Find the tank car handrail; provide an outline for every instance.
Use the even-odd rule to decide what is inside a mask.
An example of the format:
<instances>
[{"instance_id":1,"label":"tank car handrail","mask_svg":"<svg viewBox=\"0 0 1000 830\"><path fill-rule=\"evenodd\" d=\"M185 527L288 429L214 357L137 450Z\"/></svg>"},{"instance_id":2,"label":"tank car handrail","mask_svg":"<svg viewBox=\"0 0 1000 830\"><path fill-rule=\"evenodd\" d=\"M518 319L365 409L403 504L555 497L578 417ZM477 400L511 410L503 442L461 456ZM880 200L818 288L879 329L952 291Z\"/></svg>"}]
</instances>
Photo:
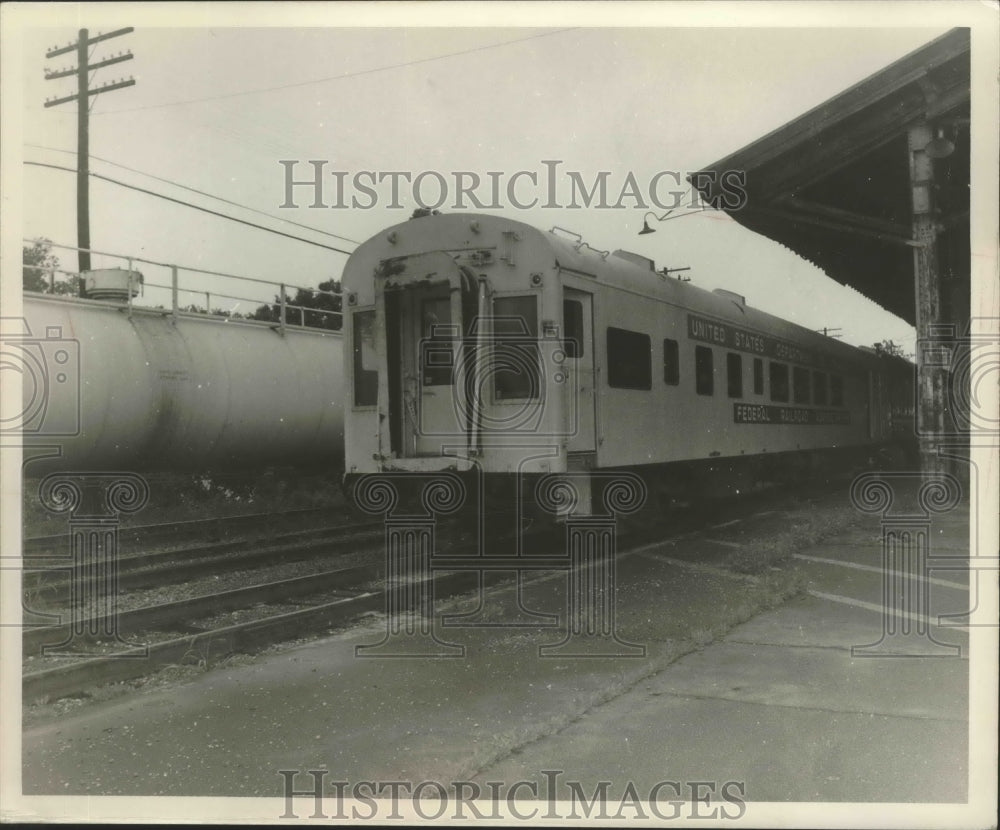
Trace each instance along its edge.
<instances>
[{"instance_id":1,"label":"tank car handrail","mask_svg":"<svg viewBox=\"0 0 1000 830\"><path fill-rule=\"evenodd\" d=\"M58 294L25 290L23 293L49 300L60 300L66 302L77 302L82 299L90 303L107 306L116 309L121 307L121 301L103 299L99 300L80 298L74 295ZM285 308L322 315L330 315L343 318L344 312L332 309L318 309L313 307L289 304ZM160 314L171 313L171 309L151 306L133 306L133 311L155 313ZM198 315L214 317L220 316L207 311L187 311L179 308L177 313L189 315ZM246 300L250 302L259 302L251 298L220 294L213 294L210 296L228 299ZM260 322L270 324L276 322L269 320L257 320L247 317L239 317L248 322ZM148 287L171 288L165 285L153 283L146 283ZM206 293L191 289L179 289L184 292L200 294ZM75 275L75 272L66 272L52 269L59 273L66 273ZM301 326L305 328L318 328L314 326Z\"/></svg>"},{"instance_id":2,"label":"tank car handrail","mask_svg":"<svg viewBox=\"0 0 1000 830\"><path fill-rule=\"evenodd\" d=\"M182 310L179 298L180 293L196 294L205 297L205 314L211 316L224 316L228 319L253 319L243 315L236 315L235 310L218 309L221 315L213 313L212 297L249 303L262 308L273 306L278 308L278 317L277 322L279 331L283 334L287 324L296 325L288 319L289 311L298 313L298 325L308 328L326 326L326 315L337 315L333 318L343 320L343 312L336 309L320 309L289 302L289 289L307 293L309 297L327 296L336 298L344 296L344 292L298 285L276 280L269 280L200 268L190 267L95 249L66 245L45 240L48 245L63 250L85 251L96 255L124 261L129 272L133 272L133 263L168 269L170 273L170 284L149 281L140 275L143 292L146 288L170 292L169 313L175 321ZM267 286L276 293L273 302L266 298L255 298L218 291L207 290L203 287L189 288L180 284L181 271ZM44 263L35 264L22 261L22 267L35 269L38 273L47 275L50 287L41 294L56 295L55 278L56 273L82 279L80 272L60 268ZM136 306L130 289L124 301L130 316L135 308L150 308L149 305ZM323 315L318 325L308 327L306 311ZM37 239L23 237L25 243L38 243Z\"/></svg>"},{"instance_id":3,"label":"tank car handrail","mask_svg":"<svg viewBox=\"0 0 1000 830\"><path fill-rule=\"evenodd\" d=\"M281 280L272 280L198 268L189 266L184 266L137 257L89 248L82 248L53 242L49 242L50 247L86 252L103 256L107 256L131 262L135 262L168 268L176 267L184 271L240 280L277 287L282 284ZM284 283L286 287L334 296L343 296L344 292L321 289L287 283ZM25 267L37 268L42 271L58 270L58 272L79 276L79 272L62 271L57 269L51 269L46 266L23 263ZM34 242L38 240L25 237L22 241L27 242Z\"/></svg>"},{"instance_id":4,"label":"tank car handrail","mask_svg":"<svg viewBox=\"0 0 1000 830\"><path fill-rule=\"evenodd\" d=\"M247 317L232 317L228 315L211 314L197 311L193 312L180 310L177 314L178 318L194 319L223 324L227 323L278 329L280 322L273 320L260 320ZM341 329L328 329L317 326L308 326L286 321L285 327L301 332L342 337L343 333ZM136 307L135 311L162 316L168 316L172 313L170 309L157 309L145 307Z\"/></svg>"},{"instance_id":5,"label":"tank car handrail","mask_svg":"<svg viewBox=\"0 0 1000 830\"><path fill-rule=\"evenodd\" d=\"M23 294L43 301L71 305L81 304L90 307L101 307L109 310L124 311L126 307L123 302L114 300L82 298L75 295L54 294L25 290ZM189 311L178 309L176 315L179 318L221 323L226 322L244 324L251 326L274 328L278 327L278 322L273 320L259 320L248 317L234 317L198 311ZM288 321L287 326L297 331L342 337L341 329L329 329L316 326L306 326ZM168 307L132 306L132 313L161 317L173 315L173 311ZM297 307L309 311L325 314L334 314L338 312L302 307Z\"/></svg>"},{"instance_id":6,"label":"tank car handrail","mask_svg":"<svg viewBox=\"0 0 1000 830\"><path fill-rule=\"evenodd\" d=\"M207 295L213 298L218 298L240 300L252 303L260 303L260 300L245 296L225 294L220 292L208 292L198 289L178 288L179 292L195 294L203 296ZM335 315L343 317L343 311L332 309L321 309L313 307L287 303L286 309L294 309L314 312L318 314L326 314ZM145 287L161 288L170 290L172 286L164 284L149 282L144 282Z\"/></svg>"}]
</instances>

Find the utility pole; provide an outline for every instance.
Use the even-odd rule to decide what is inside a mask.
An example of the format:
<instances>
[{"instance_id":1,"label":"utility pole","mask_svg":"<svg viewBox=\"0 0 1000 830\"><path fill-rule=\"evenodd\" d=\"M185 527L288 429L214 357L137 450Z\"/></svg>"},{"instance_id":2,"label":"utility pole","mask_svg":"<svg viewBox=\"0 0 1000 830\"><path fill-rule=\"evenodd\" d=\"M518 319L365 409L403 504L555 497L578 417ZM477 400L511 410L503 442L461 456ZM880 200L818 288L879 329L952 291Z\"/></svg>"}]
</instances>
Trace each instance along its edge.
<instances>
[{"instance_id":1,"label":"utility pole","mask_svg":"<svg viewBox=\"0 0 1000 830\"><path fill-rule=\"evenodd\" d=\"M93 89L89 88L90 72L113 64L133 59L132 52L121 53L96 63L89 63L88 48L95 43L133 32L133 26L89 38L87 29L80 29L77 43L58 48L54 47L46 53L46 59L77 51L77 67L51 72L46 69L45 79L50 80L77 75L77 93L69 96L46 100L44 107L50 107L71 101L78 101L77 223L79 272L90 271L89 186L89 116L90 96L135 85L133 77L106 83ZM81 278L81 295L83 290Z\"/></svg>"}]
</instances>

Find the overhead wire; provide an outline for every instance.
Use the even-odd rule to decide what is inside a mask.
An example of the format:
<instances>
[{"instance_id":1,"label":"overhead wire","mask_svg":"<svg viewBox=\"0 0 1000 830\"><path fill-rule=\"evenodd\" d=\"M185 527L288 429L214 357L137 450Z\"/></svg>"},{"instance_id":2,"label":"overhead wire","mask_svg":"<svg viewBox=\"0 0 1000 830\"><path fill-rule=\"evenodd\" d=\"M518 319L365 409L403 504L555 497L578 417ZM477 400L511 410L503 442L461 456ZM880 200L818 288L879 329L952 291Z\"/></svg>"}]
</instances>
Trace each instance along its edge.
<instances>
[{"instance_id":1,"label":"overhead wire","mask_svg":"<svg viewBox=\"0 0 1000 830\"><path fill-rule=\"evenodd\" d=\"M108 176L89 171L88 176L118 185L122 187L149 195L257 229L336 252L349 256L352 252L337 247L324 244L242 219L150 190L126 183ZM76 169L59 165L25 160L23 164L75 173L79 173Z\"/></svg>"},{"instance_id":2,"label":"overhead wire","mask_svg":"<svg viewBox=\"0 0 1000 830\"><path fill-rule=\"evenodd\" d=\"M91 159L166 183L199 195L205 196L236 207L279 221L354 244L362 244L357 240L351 239L334 233L282 217L272 215L266 212L205 191L182 184L173 180L162 177L106 159L90 154ZM73 151L26 142L25 146L72 155L77 153Z\"/></svg>"},{"instance_id":3,"label":"overhead wire","mask_svg":"<svg viewBox=\"0 0 1000 830\"><path fill-rule=\"evenodd\" d=\"M579 27L571 27L506 41L490 44L450 53L422 58L394 64L314 79L270 87L247 90L204 97L124 109L110 110L96 114L103 116L215 101L271 92L363 76L432 62L489 50L573 31Z\"/></svg>"}]
</instances>

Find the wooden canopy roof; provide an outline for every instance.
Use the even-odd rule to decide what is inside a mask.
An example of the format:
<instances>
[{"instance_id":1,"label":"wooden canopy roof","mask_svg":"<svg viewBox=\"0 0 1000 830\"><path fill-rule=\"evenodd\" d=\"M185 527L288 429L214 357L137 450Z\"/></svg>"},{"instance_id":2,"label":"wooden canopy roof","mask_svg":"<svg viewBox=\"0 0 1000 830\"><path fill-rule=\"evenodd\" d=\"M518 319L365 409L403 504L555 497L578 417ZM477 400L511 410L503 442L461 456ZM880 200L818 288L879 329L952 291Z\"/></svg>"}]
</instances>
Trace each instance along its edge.
<instances>
[{"instance_id":1,"label":"wooden canopy roof","mask_svg":"<svg viewBox=\"0 0 1000 830\"><path fill-rule=\"evenodd\" d=\"M833 279L854 289L913 325L915 316L910 168L908 129L924 122L943 130L956 147L949 157L934 160L934 203L938 212L940 266L947 305L946 320L967 317L969 282L969 206L970 30L954 29L760 139L687 177L708 203L727 211L739 223L780 243L824 270ZM728 171L745 171L747 200L742 206L722 189L722 175Z\"/></svg>"}]
</instances>

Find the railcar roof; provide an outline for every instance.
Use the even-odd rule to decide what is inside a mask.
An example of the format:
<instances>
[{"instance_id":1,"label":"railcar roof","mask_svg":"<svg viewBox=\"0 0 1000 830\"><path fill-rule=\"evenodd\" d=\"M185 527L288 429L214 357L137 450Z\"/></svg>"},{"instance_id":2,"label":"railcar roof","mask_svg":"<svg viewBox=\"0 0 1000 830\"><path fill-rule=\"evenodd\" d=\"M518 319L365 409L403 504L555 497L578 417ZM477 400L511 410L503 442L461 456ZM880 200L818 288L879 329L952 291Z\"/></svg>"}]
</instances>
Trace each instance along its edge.
<instances>
[{"instance_id":1,"label":"railcar roof","mask_svg":"<svg viewBox=\"0 0 1000 830\"><path fill-rule=\"evenodd\" d=\"M857 348L828 337L747 304L740 305L733 298L696 285L660 275L652 267L646 268L614 253L596 250L588 244L551 231L543 231L525 223L496 216L483 216L468 214L450 214L449 217L461 216L461 221L484 220L501 223L508 227L516 226L520 233L541 238L552 250L557 264L562 268L594 276L598 281L663 300L694 312L713 316L736 326L763 331L775 337L801 343L845 360L871 359L871 355Z\"/></svg>"},{"instance_id":2,"label":"railcar roof","mask_svg":"<svg viewBox=\"0 0 1000 830\"><path fill-rule=\"evenodd\" d=\"M544 231L526 223L503 216L471 213L450 213L411 219L384 230L364 243L351 258L355 261L378 255L378 246L390 233L412 227L415 223L435 222L442 231L449 225L467 225L475 220L484 229L511 230L516 231L523 243L544 245L553 253L554 265L589 276L599 282L665 301L695 313L711 316L735 326L761 331L777 338L792 341L826 353L843 360L866 361L872 359L873 355L748 305L740 304L732 297L658 274L651 265L647 268L614 253L595 249L584 240L574 239L554 230Z\"/></svg>"}]
</instances>

